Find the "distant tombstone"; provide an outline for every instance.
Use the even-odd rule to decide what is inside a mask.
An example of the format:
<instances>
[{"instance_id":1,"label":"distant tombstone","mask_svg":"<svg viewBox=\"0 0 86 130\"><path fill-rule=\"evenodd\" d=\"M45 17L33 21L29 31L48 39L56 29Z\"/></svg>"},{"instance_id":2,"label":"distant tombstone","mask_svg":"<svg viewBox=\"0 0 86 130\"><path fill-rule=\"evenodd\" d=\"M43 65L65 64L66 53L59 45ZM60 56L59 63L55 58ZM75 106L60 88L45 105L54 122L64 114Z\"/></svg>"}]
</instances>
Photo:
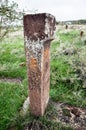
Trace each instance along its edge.
<instances>
[{"instance_id":1,"label":"distant tombstone","mask_svg":"<svg viewBox=\"0 0 86 130\"><path fill-rule=\"evenodd\" d=\"M65 28L68 29L68 26L67 23Z\"/></svg>"},{"instance_id":2,"label":"distant tombstone","mask_svg":"<svg viewBox=\"0 0 86 130\"><path fill-rule=\"evenodd\" d=\"M84 31L81 31L80 33L80 37L82 37L84 35Z\"/></svg>"},{"instance_id":3,"label":"distant tombstone","mask_svg":"<svg viewBox=\"0 0 86 130\"><path fill-rule=\"evenodd\" d=\"M28 78L29 88L30 106L31 113L32 113L37 116L43 115L47 106L49 99L50 80L50 43L54 38L55 23L56 23L54 16L53 16L49 14L44 13L42 14L25 15L24 18L24 35L25 49L27 64Z\"/></svg>"}]
</instances>

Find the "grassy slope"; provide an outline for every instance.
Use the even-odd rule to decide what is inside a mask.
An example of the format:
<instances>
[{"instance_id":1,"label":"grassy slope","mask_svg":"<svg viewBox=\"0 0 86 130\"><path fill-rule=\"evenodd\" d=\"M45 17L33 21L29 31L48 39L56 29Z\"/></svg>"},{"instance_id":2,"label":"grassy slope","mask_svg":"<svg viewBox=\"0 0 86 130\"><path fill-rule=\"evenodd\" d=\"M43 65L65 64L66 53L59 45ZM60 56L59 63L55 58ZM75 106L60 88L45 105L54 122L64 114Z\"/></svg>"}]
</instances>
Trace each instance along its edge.
<instances>
[{"instance_id":1,"label":"grassy slope","mask_svg":"<svg viewBox=\"0 0 86 130\"><path fill-rule=\"evenodd\" d=\"M1 43L0 44L0 78L18 78L22 80L21 84L11 83L4 82L0 82L0 130L6 130L6 129L11 121L18 113L20 108L21 108L22 104L27 96L28 94L27 76L26 75L26 66L20 66L21 63L25 62L25 57L23 43L23 39L19 38L21 37L17 37L14 39L15 38L10 39L6 39Z\"/></svg>"},{"instance_id":2,"label":"grassy slope","mask_svg":"<svg viewBox=\"0 0 86 130\"><path fill-rule=\"evenodd\" d=\"M47 110L45 115L41 118L34 118L29 113L25 118L20 116L19 113L20 110L23 102L27 96L28 94L28 89L26 71L26 67L24 66L20 66L21 63L25 63L25 57L24 52L23 39L19 36L15 38L6 39L1 43L0 44L0 77L5 78L5 77L12 78L19 78L22 80L21 84L8 83L0 82L0 130L7 130L7 129L10 125L17 125L17 129L22 129L22 127L20 124L24 125L28 123L29 124L34 121L33 125L37 125L37 123L41 125L42 125L43 129L50 130L57 130L57 126L59 130L66 130L71 128L63 128L61 124L60 126L58 123L52 121L53 117L51 119L50 116L54 116L55 113L52 106L50 105ZM85 98L86 96L85 89L83 89L81 80L77 80L76 68L74 68L76 64L73 64L73 61L77 61L77 53L71 54L73 55L64 55L64 53L61 53L65 47L66 45L66 48L70 47L70 43L73 44L75 51L76 52L79 47L81 48L80 52L82 52L83 48L83 41L79 39L78 41L76 38L79 34L78 32L73 30L67 33L61 32L61 30L59 30L57 34L57 35L59 39L55 41L52 43L51 52L51 88L50 93L51 97L54 101L65 102L69 103L70 104L82 107L86 106ZM73 81L69 80L73 78Z\"/></svg>"},{"instance_id":3,"label":"grassy slope","mask_svg":"<svg viewBox=\"0 0 86 130\"><path fill-rule=\"evenodd\" d=\"M59 101L68 103L72 105L83 107L86 107L86 90L84 85L85 79L85 73L86 75L85 66L83 70L83 68L86 64L85 55L86 57L86 47L85 47L83 38L80 38L79 35L79 31L77 30L63 31L61 30L57 32L57 35L58 41L54 41L53 45L52 43L51 53L52 51L51 66L51 97L52 97L54 101ZM79 71L80 73L77 72Z\"/></svg>"}]
</instances>

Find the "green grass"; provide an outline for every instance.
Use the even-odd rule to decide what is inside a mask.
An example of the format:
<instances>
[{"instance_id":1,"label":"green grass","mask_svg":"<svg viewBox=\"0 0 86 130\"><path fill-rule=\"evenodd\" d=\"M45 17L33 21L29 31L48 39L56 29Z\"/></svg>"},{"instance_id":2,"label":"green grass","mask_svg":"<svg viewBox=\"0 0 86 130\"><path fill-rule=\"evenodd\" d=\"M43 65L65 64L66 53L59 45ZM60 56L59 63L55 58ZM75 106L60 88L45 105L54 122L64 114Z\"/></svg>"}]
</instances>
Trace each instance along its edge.
<instances>
[{"instance_id":1,"label":"green grass","mask_svg":"<svg viewBox=\"0 0 86 130\"><path fill-rule=\"evenodd\" d=\"M27 95L27 90L26 86L22 85L13 84L5 83L0 83L0 129L4 130L8 128L9 124L14 116L17 115L20 110L21 106L22 108L22 103L23 103Z\"/></svg>"},{"instance_id":2,"label":"green grass","mask_svg":"<svg viewBox=\"0 0 86 130\"><path fill-rule=\"evenodd\" d=\"M9 39L11 40L5 43L5 41L3 41L2 45L1 43L0 52L1 52L0 55L0 69L1 67L0 72L0 77L10 77L15 78L19 77L22 78L22 79L26 77L26 67L24 66L25 67L20 67L20 63L25 62L25 56L24 52L23 39L21 39L18 37L14 39L15 40Z\"/></svg>"},{"instance_id":3,"label":"green grass","mask_svg":"<svg viewBox=\"0 0 86 130\"><path fill-rule=\"evenodd\" d=\"M73 42L74 39L79 36L79 31L77 30L70 30L72 31L64 30L66 31L62 30L64 31L59 31L56 33L58 37L58 35L59 35L62 42L66 42L65 41L69 42Z\"/></svg>"},{"instance_id":4,"label":"green grass","mask_svg":"<svg viewBox=\"0 0 86 130\"><path fill-rule=\"evenodd\" d=\"M11 123L10 122L14 123L14 121L12 121L13 117L15 117L19 112L19 111L21 108L24 101L28 95L28 91L27 76L26 66L20 66L21 63L26 63L25 60L25 54L24 50L23 39L18 36L18 37L10 39L6 39L1 42L3 43L0 43L0 53L0 78L18 78L22 80L21 84L14 83L0 82L0 130L6 130Z\"/></svg>"},{"instance_id":5,"label":"green grass","mask_svg":"<svg viewBox=\"0 0 86 130\"><path fill-rule=\"evenodd\" d=\"M84 42L79 36L79 31L77 30L72 30L65 33L66 32L61 30L57 32L57 38L58 36L60 40L58 45L58 39L56 43L56 39L54 45L54 41L51 47L51 89L50 94L53 100L56 101L65 102L72 105L86 108L86 89L85 89L83 88L83 84L85 81L85 76L86 72L85 68L86 62L85 58L86 54L86 48L84 44ZM70 54L64 53L68 50L69 50L68 53ZM73 50L71 54L70 51L72 50ZM84 87L86 88L86 86Z\"/></svg>"},{"instance_id":6,"label":"green grass","mask_svg":"<svg viewBox=\"0 0 86 130\"><path fill-rule=\"evenodd\" d=\"M16 37L8 38L4 39L0 45L0 78L16 78L21 79L21 83L20 84L14 83L0 82L0 130L7 130L11 127L15 127L16 130L23 130L24 127L28 125L29 127L31 126L36 129L47 130L57 130L72 130L72 128L64 126L60 123L58 123L55 119L57 113L56 112L51 102L49 105L43 117L34 117L28 110L28 114L26 116L22 116L20 113L21 108L24 101L28 95L28 91L27 74L26 66L22 66L19 64L23 63L26 64L24 48L24 43L23 39L19 36ZM84 82L85 78L85 73L84 69L86 69L81 65L85 66L86 61L85 63L86 48L84 44L84 41L80 38L79 37L79 32L76 30L71 30L65 33L65 31L64 30L60 30L56 33L57 35L57 39L52 42L51 49L51 70L50 85L51 89L50 90L50 94L51 100L53 100L56 102L65 102L72 105L82 107L86 107L86 91L85 86L83 87ZM64 51L68 48L69 50L72 46L73 48L73 54L65 54Z\"/></svg>"},{"instance_id":7,"label":"green grass","mask_svg":"<svg viewBox=\"0 0 86 130\"><path fill-rule=\"evenodd\" d=\"M39 116L41 117L36 117L29 112L31 111L28 111L27 115L23 116L18 113L16 117L15 115L14 118L12 118L11 123L11 127L16 126L15 129L19 130L23 130L23 128L27 128L27 125L29 130L31 130L29 129L36 130L34 129L45 130L58 130L56 129L61 130L73 130L72 128L68 126L69 125L63 126L60 122L58 123L55 119L55 118L57 114L56 110L55 109L52 104L52 102L49 102L47 109L44 116L43 117ZM14 121L14 125L12 122L12 119Z\"/></svg>"}]
</instances>

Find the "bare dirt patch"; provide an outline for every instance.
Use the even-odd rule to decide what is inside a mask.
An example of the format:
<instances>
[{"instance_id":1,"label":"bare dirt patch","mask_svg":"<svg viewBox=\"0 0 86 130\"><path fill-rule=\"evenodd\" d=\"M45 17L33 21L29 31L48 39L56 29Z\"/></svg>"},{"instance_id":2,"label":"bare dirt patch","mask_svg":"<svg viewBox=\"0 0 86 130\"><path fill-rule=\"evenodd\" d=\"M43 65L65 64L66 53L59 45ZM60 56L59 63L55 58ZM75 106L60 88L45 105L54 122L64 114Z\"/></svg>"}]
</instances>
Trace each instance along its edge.
<instances>
[{"instance_id":1,"label":"bare dirt patch","mask_svg":"<svg viewBox=\"0 0 86 130\"><path fill-rule=\"evenodd\" d=\"M0 78L0 82L4 82L11 83L15 83L20 84L22 80L18 78Z\"/></svg>"},{"instance_id":2,"label":"bare dirt patch","mask_svg":"<svg viewBox=\"0 0 86 130\"><path fill-rule=\"evenodd\" d=\"M68 125L74 128L74 130L86 130L86 109L81 108L68 105L69 104L61 103L57 103L53 102L53 104L57 112L56 118L57 122L60 122L65 125Z\"/></svg>"}]
</instances>

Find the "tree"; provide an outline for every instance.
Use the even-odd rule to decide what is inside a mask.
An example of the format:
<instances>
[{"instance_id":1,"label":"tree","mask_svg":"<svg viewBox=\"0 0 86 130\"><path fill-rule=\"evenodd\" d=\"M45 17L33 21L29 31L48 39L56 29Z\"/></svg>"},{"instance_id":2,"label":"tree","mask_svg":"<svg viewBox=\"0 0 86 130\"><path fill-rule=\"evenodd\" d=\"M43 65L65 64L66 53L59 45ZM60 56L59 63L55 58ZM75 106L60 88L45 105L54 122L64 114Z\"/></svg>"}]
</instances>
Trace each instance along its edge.
<instances>
[{"instance_id":1,"label":"tree","mask_svg":"<svg viewBox=\"0 0 86 130\"><path fill-rule=\"evenodd\" d=\"M23 11L19 11L18 6L18 4L14 2L10 2L9 0L1 0L0 7L0 40L3 39L4 36L10 31L11 31L12 27L13 27L17 24L15 23L19 23L19 20L21 20L23 15Z\"/></svg>"}]
</instances>

